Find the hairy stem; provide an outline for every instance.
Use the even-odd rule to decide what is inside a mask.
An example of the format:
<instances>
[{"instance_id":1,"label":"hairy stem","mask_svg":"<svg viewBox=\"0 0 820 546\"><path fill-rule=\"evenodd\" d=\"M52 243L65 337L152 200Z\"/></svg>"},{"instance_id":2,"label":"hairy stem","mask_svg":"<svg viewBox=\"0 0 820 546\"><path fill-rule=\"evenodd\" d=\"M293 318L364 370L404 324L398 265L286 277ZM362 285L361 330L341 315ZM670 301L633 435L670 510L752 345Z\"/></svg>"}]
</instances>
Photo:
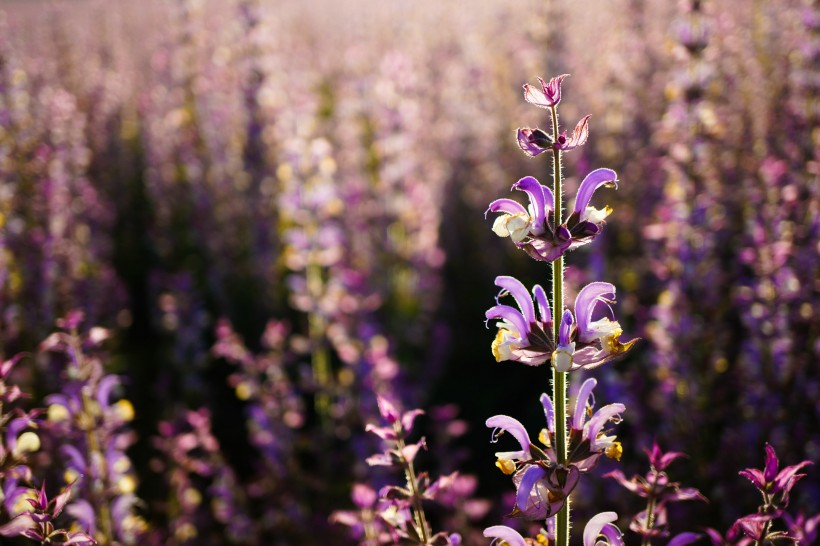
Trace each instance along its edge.
<instances>
[{"instance_id":1,"label":"hairy stem","mask_svg":"<svg viewBox=\"0 0 820 546\"><path fill-rule=\"evenodd\" d=\"M567 437L566 396L568 379L566 372L557 372L553 366L553 404L555 408L555 425L556 451L559 465L567 465ZM552 262L553 340L558 345L560 321L563 310L563 285L564 261L563 255ZM562 192L561 151L553 148L553 182L555 231L563 223ZM556 524L556 546L569 546L570 502L568 498L557 515ZM551 112L553 131L552 137L554 143L558 136L558 121L557 106L551 106Z\"/></svg>"}]
</instances>

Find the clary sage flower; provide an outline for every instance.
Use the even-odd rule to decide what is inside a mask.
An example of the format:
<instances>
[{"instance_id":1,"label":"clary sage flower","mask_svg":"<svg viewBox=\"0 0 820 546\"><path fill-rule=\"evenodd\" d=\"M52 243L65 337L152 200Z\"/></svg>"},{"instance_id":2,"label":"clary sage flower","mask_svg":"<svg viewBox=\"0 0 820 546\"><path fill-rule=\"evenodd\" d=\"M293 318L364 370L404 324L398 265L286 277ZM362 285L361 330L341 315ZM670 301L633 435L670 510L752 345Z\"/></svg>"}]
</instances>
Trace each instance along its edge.
<instances>
[{"instance_id":1,"label":"clary sage flower","mask_svg":"<svg viewBox=\"0 0 820 546\"><path fill-rule=\"evenodd\" d=\"M583 538L583 546L623 546L624 542L620 531L614 523L618 517L615 512L603 512L590 519L584 529ZM520 533L509 527L497 524L484 530L485 537L494 539L493 545L526 546L535 546L546 543L543 531L537 540L522 537Z\"/></svg>"},{"instance_id":2,"label":"clary sage flower","mask_svg":"<svg viewBox=\"0 0 820 546\"><path fill-rule=\"evenodd\" d=\"M592 392L597 383L595 379L591 378L583 382L577 398L575 410L570 423L567 465L560 465L554 450L555 440L555 413L550 397L544 394L540 398L548 426L539 434L540 447L532 443L526 429L520 421L507 415L498 415L488 418L485 425L493 430L492 442L496 442L505 431L518 441L521 450L498 452L496 466L504 473L512 476L517 490L515 507L512 516L535 520L549 517L560 510L580 479L581 475L593 469L602 455L619 460L622 451L621 444L604 428L609 422L618 423L625 406L619 403L607 405L592 413Z\"/></svg>"},{"instance_id":3,"label":"clary sage flower","mask_svg":"<svg viewBox=\"0 0 820 546\"><path fill-rule=\"evenodd\" d=\"M618 322L604 316L593 321L593 315L599 303L614 304L615 288L611 283L598 282L590 283L579 292L575 302L575 315L567 309L562 314L557 346L553 340L552 333L553 321L545 292L539 284L532 289L534 302L524 285L513 277L499 275L494 283L502 289L497 300L507 294L511 295L519 308L497 303L484 314L488 320L498 320L498 332L492 344L492 351L497 361L512 360L529 365L539 365L551 360L556 369L563 372L576 370L580 368L595 368L627 352L637 340L632 340L624 344L620 342L622 330ZM538 316L534 309L538 304Z\"/></svg>"},{"instance_id":4,"label":"clary sage flower","mask_svg":"<svg viewBox=\"0 0 820 546\"><path fill-rule=\"evenodd\" d=\"M600 209L590 206L591 197L600 186L617 187L617 174L611 169L601 168L590 172L581 183L578 189L572 211L563 224L554 227L554 193L546 186L541 184L532 176L524 177L514 184L511 189L525 191L529 197L529 203L526 208L515 200L504 198L493 201L487 211L502 213L495 219L492 230L501 237L510 237L513 242L533 258L540 261L553 261L566 252L588 244L602 231L605 219L613 210L608 206Z\"/></svg>"}]
</instances>

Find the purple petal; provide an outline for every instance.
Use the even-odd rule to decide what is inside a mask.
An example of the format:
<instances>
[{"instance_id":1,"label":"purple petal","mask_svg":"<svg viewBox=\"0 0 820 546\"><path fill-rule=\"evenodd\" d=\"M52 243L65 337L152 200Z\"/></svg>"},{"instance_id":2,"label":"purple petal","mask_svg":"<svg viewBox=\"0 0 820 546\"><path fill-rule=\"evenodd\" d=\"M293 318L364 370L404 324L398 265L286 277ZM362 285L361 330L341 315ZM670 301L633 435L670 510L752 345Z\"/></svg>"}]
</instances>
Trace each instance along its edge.
<instances>
[{"instance_id":1,"label":"purple petal","mask_svg":"<svg viewBox=\"0 0 820 546\"><path fill-rule=\"evenodd\" d=\"M411 431L415 420L419 415L423 415L425 412L420 409L415 409L404 413L401 418L402 427L405 432Z\"/></svg>"},{"instance_id":2,"label":"purple petal","mask_svg":"<svg viewBox=\"0 0 820 546\"><path fill-rule=\"evenodd\" d=\"M544 323L551 323L552 321L550 307L545 291L540 285L535 285L532 291L535 301L538 303L539 311L541 318Z\"/></svg>"},{"instance_id":3,"label":"purple petal","mask_svg":"<svg viewBox=\"0 0 820 546\"><path fill-rule=\"evenodd\" d=\"M544 409L544 411L547 423L547 427L549 432L555 432L555 414L554 407L550 398L547 394L541 394L540 400Z\"/></svg>"},{"instance_id":4,"label":"purple petal","mask_svg":"<svg viewBox=\"0 0 820 546\"><path fill-rule=\"evenodd\" d=\"M81 499L77 499L68 506L65 511L69 515L79 523L81 527L90 532L95 531L96 519L96 515L94 509L88 501Z\"/></svg>"},{"instance_id":5,"label":"purple petal","mask_svg":"<svg viewBox=\"0 0 820 546\"><path fill-rule=\"evenodd\" d=\"M529 196L532 209L534 215L533 220L533 227L537 230L536 234L542 233L545 228L546 221L545 202L545 198L542 185L533 176L528 176L521 179L512 186L513 189L518 189L526 192Z\"/></svg>"},{"instance_id":6,"label":"purple petal","mask_svg":"<svg viewBox=\"0 0 820 546\"><path fill-rule=\"evenodd\" d=\"M779 462L772 446L767 443L765 447L766 453L764 476L766 483L772 483L774 480L777 474Z\"/></svg>"},{"instance_id":7,"label":"purple petal","mask_svg":"<svg viewBox=\"0 0 820 546\"><path fill-rule=\"evenodd\" d=\"M399 414L392 402L386 398L381 396L377 396L377 402L380 414L389 424L395 423L399 418Z\"/></svg>"},{"instance_id":8,"label":"purple petal","mask_svg":"<svg viewBox=\"0 0 820 546\"><path fill-rule=\"evenodd\" d=\"M576 430L583 430L584 424L586 420L586 409L588 402L593 390L597 384L597 381L593 378L588 378L582 385L577 396L576 405L571 427Z\"/></svg>"},{"instance_id":9,"label":"purple petal","mask_svg":"<svg viewBox=\"0 0 820 546\"><path fill-rule=\"evenodd\" d=\"M614 403L605 406L598 410L591 418L588 423L588 429L585 433L585 437L589 439L594 448L597 437L607 422L618 418L621 413L625 411L625 405L620 403Z\"/></svg>"},{"instance_id":10,"label":"purple petal","mask_svg":"<svg viewBox=\"0 0 820 546\"><path fill-rule=\"evenodd\" d=\"M600 168L589 173L580 184L576 197L573 213L582 217L595 191L603 185L613 185L617 190L617 174L612 169Z\"/></svg>"},{"instance_id":11,"label":"purple petal","mask_svg":"<svg viewBox=\"0 0 820 546\"><path fill-rule=\"evenodd\" d=\"M575 301L575 314L577 319L580 342L589 343L597 337L596 333L590 330L590 326L594 309L599 301L609 302L615 299L615 289L614 285L604 282L594 282L587 285L580 290ZM610 298L603 297L611 294Z\"/></svg>"},{"instance_id":12,"label":"purple petal","mask_svg":"<svg viewBox=\"0 0 820 546\"><path fill-rule=\"evenodd\" d=\"M498 276L495 280L495 285L510 293L515 300L524 318L528 324L536 323L534 304L526 287L516 278L509 276Z\"/></svg>"},{"instance_id":13,"label":"purple petal","mask_svg":"<svg viewBox=\"0 0 820 546\"><path fill-rule=\"evenodd\" d=\"M517 128L517 141L520 149L526 154L531 157L534 157L548 150L549 148L541 146L537 141L539 139L533 139L533 130L529 128Z\"/></svg>"},{"instance_id":14,"label":"purple petal","mask_svg":"<svg viewBox=\"0 0 820 546\"><path fill-rule=\"evenodd\" d=\"M371 488L363 484L354 484L351 497L355 505L361 509L369 508L373 506L377 499L376 492Z\"/></svg>"},{"instance_id":15,"label":"purple petal","mask_svg":"<svg viewBox=\"0 0 820 546\"><path fill-rule=\"evenodd\" d=\"M602 533L605 526L617 520L618 516L615 512L603 512L591 518L585 527L583 534L583 542L584 546L595 546L596 540Z\"/></svg>"},{"instance_id":16,"label":"purple petal","mask_svg":"<svg viewBox=\"0 0 820 546\"><path fill-rule=\"evenodd\" d=\"M485 316L488 320L497 319L503 319L508 321L517 329L518 333L522 338L526 338L530 330L529 325L521 313L511 306L503 305L497 305L486 311Z\"/></svg>"},{"instance_id":17,"label":"purple petal","mask_svg":"<svg viewBox=\"0 0 820 546\"><path fill-rule=\"evenodd\" d=\"M96 399L100 405L104 410L108 408L110 404L110 398L113 388L117 386L120 382L119 376L113 375L109 375L101 379L97 387Z\"/></svg>"},{"instance_id":18,"label":"purple petal","mask_svg":"<svg viewBox=\"0 0 820 546\"><path fill-rule=\"evenodd\" d=\"M526 546L524 539L518 532L509 527L505 526L497 525L485 529L483 533L485 537L490 538L499 539L511 546Z\"/></svg>"},{"instance_id":19,"label":"purple petal","mask_svg":"<svg viewBox=\"0 0 820 546\"><path fill-rule=\"evenodd\" d=\"M744 470L739 471L739 475L744 477L751 481L756 488L760 490L765 490L766 486L766 483L763 472L761 470L749 468Z\"/></svg>"},{"instance_id":20,"label":"purple petal","mask_svg":"<svg viewBox=\"0 0 820 546\"><path fill-rule=\"evenodd\" d=\"M12 519L7 523L0 527L0 536L11 537L20 535L25 531L36 527L35 523L28 512L25 512Z\"/></svg>"},{"instance_id":21,"label":"purple petal","mask_svg":"<svg viewBox=\"0 0 820 546\"><path fill-rule=\"evenodd\" d=\"M540 466L536 465L532 465L525 470L518 487L516 498L516 504L521 511L526 511L529 503L532 491L538 481L546 475L546 471Z\"/></svg>"},{"instance_id":22,"label":"purple petal","mask_svg":"<svg viewBox=\"0 0 820 546\"><path fill-rule=\"evenodd\" d=\"M789 491L797 480L804 476L796 473L806 466L813 464L813 463L807 460L795 465L787 467L778 473L774 480L774 484L773 491L778 492L782 491L788 494Z\"/></svg>"},{"instance_id":23,"label":"purple petal","mask_svg":"<svg viewBox=\"0 0 820 546\"><path fill-rule=\"evenodd\" d=\"M516 419L512 417L504 415L497 415L487 419L485 424L488 428L497 429L501 429L511 434L519 443L521 447L521 452L515 452L522 455L514 458L524 459L530 457L530 440L527 432L524 426Z\"/></svg>"},{"instance_id":24,"label":"purple petal","mask_svg":"<svg viewBox=\"0 0 820 546\"><path fill-rule=\"evenodd\" d=\"M559 328L559 346L569 346L571 330L574 320L572 313L568 309L564 310Z\"/></svg>"},{"instance_id":25,"label":"purple petal","mask_svg":"<svg viewBox=\"0 0 820 546\"><path fill-rule=\"evenodd\" d=\"M488 212L505 212L511 214L519 214L517 213L529 214L525 207L516 201L506 198L501 199L498 199L491 202L485 214L485 219Z\"/></svg>"}]
</instances>

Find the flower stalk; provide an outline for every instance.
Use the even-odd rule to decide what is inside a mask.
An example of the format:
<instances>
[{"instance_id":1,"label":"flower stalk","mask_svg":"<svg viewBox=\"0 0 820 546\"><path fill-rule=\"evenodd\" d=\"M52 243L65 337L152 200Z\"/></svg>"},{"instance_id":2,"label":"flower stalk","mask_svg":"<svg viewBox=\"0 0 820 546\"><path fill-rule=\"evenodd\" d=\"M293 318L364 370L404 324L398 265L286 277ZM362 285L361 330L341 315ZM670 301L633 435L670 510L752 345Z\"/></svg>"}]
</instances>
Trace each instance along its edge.
<instances>
[{"instance_id":1,"label":"flower stalk","mask_svg":"<svg viewBox=\"0 0 820 546\"><path fill-rule=\"evenodd\" d=\"M567 385L567 372L558 371L553 365L553 404L555 409L556 431L556 452L559 465L566 465L567 461L566 399ZM563 202L561 156L561 150L555 146L553 150L553 186L555 230L562 224ZM564 259L562 254L552 264L552 292L553 316L557 318L562 315L563 307L563 287ZM556 546L569 546L569 521L570 503L568 498L557 515L556 526ZM553 143L559 136L557 105L552 105L550 109L551 114ZM553 320L553 337L558 345L560 320Z\"/></svg>"}]
</instances>

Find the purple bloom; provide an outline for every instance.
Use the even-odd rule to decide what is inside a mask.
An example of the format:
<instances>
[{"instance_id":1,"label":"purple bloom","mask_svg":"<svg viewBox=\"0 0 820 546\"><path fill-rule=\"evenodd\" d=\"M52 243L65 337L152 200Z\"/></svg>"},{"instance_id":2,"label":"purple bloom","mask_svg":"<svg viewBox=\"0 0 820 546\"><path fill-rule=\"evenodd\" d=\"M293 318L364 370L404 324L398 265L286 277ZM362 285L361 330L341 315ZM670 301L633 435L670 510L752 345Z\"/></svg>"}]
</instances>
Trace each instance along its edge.
<instances>
[{"instance_id":1,"label":"purple bloom","mask_svg":"<svg viewBox=\"0 0 820 546\"><path fill-rule=\"evenodd\" d=\"M533 177L529 176L521 179L513 185L512 189L524 191L529 197L529 204L526 208L515 200L504 198L491 202L486 212L501 212L494 222L492 230L501 237L510 237L513 242L533 258L540 261L553 261L566 252L588 244L602 231L605 219L611 212L610 208L597 209L589 204L595 191L602 186L609 186L617 188L617 175L614 170L602 168L590 172L584 179L579 186L572 212L564 223L554 227L554 193L546 186L541 184Z\"/></svg>"},{"instance_id":2,"label":"purple bloom","mask_svg":"<svg viewBox=\"0 0 820 546\"><path fill-rule=\"evenodd\" d=\"M748 478L772 505L779 508L784 508L788 505L789 495L792 488L798 480L806 475L798 473L801 469L813 463L807 460L795 465L789 466L779 471L779 462L773 448L767 443L765 447L766 451L765 465L763 470L753 469L746 469L739 472L740 475Z\"/></svg>"},{"instance_id":3,"label":"purple bloom","mask_svg":"<svg viewBox=\"0 0 820 546\"><path fill-rule=\"evenodd\" d=\"M613 523L618 517L615 512L603 512L590 519L584 529L583 536L583 546L595 546L599 545L616 546L623 546L624 542L620 530ZM493 544L506 544L510 546L528 546L538 544L543 544L542 540L547 535L543 529L538 541L522 537L520 533L509 527L501 525L487 527L484 531L485 537L494 539Z\"/></svg>"},{"instance_id":4,"label":"purple bloom","mask_svg":"<svg viewBox=\"0 0 820 546\"><path fill-rule=\"evenodd\" d=\"M551 78L548 83L539 77L537 78L541 86L541 90L530 84L523 84L525 100L531 104L543 108L550 108L558 104L561 99L561 87L563 79L570 74L564 74L559 76Z\"/></svg>"},{"instance_id":5,"label":"purple bloom","mask_svg":"<svg viewBox=\"0 0 820 546\"><path fill-rule=\"evenodd\" d=\"M575 316L568 310L563 311L559 331L559 338L557 346L552 337L552 318L546 294L539 284L532 289L532 299L522 283L513 277L498 276L495 284L503 289L499 296L511 294L518 305L518 309L507 305L499 304L489 309L485 315L488 320L499 320L497 334L492 344L492 351L497 361L512 360L529 365L540 365L551 359L554 366L560 371L568 371L599 366L627 352L637 340L632 340L623 345L620 341L621 328L618 322L604 316L593 321L593 315L599 303L609 304L614 303L615 289L610 283L593 282L580 290L575 301ZM536 302L538 306L538 315L535 310Z\"/></svg>"},{"instance_id":6,"label":"purple bloom","mask_svg":"<svg viewBox=\"0 0 820 546\"><path fill-rule=\"evenodd\" d=\"M587 115L578 122L575 127L571 136L567 136L567 131L564 131L554 140L542 130L537 128L535 129L525 127L517 129L517 138L518 144L522 151L531 157L534 157L548 150L568 151L584 145L588 139L589 135L589 119L592 115Z\"/></svg>"}]
</instances>

